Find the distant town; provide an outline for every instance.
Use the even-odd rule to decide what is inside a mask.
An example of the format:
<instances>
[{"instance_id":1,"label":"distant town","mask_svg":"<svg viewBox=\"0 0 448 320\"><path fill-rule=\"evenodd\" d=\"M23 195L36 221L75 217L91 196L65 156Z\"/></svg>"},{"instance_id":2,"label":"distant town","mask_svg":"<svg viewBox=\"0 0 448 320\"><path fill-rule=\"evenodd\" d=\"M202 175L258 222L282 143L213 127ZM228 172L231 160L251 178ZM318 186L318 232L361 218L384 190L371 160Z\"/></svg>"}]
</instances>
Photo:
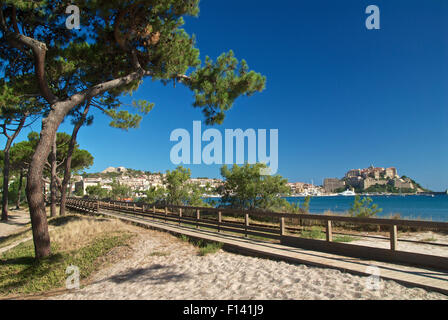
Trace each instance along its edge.
<instances>
[{"instance_id":1,"label":"distant town","mask_svg":"<svg viewBox=\"0 0 448 320\"><path fill-rule=\"evenodd\" d=\"M362 169L351 169L341 178L325 178L322 185L314 185L313 183L297 182L289 182L288 184L291 189L291 196L313 196L367 194L413 194L430 192L408 177L399 175L395 167L382 168L372 166ZM136 170L123 167L109 167L99 173L85 173L74 177L70 190L77 195L86 195L88 186L99 186L109 191L112 189L112 183L118 183L126 186L133 190L135 197L145 197L145 192L152 188L158 188L163 187L163 181L166 174L162 173L153 173L146 171ZM204 196L220 196L216 193L216 189L223 184L223 180L203 177L204 178L191 178L188 182L199 185L204 191Z\"/></svg>"}]
</instances>

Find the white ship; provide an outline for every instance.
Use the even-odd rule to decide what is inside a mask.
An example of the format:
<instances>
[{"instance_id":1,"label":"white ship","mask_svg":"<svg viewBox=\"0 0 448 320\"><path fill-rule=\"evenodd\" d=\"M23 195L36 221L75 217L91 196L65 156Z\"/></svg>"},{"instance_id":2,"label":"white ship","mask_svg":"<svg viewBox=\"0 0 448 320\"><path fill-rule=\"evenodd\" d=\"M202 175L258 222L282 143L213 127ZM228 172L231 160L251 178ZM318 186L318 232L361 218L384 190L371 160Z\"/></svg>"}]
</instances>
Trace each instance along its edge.
<instances>
[{"instance_id":1,"label":"white ship","mask_svg":"<svg viewBox=\"0 0 448 320\"><path fill-rule=\"evenodd\" d=\"M341 193L339 193L339 195L344 196L354 196L357 194L353 191L351 190L347 190Z\"/></svg>"}]
</instances>

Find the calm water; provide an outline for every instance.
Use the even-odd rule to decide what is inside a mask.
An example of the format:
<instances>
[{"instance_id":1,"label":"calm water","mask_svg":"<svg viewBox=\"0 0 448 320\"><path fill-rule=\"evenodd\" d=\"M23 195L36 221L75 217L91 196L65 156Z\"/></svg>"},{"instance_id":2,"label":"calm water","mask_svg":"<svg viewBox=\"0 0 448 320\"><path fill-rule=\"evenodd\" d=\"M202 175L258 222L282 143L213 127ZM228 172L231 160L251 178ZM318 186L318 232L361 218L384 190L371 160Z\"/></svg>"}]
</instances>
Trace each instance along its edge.
<instances>
[{"instance_id":1,"label":"calm water","mask_svg":"<svg viewBox=\"0 0 448 320\"><path fill-rule=\"evenodd\" d=\"M399 213L402 218L423 219L430 219L436 221L448 221L448 195L425 196L420 195L418 196L370 196L375 204L384 210L377 216L382 216ZM321 213L330 210L336 212L344 212L349 210L354 201L354 197L338 196L330 197L312 197L310 204L310 213ZM291 203L299 201L302 203L304 198L292 198L285 198Z\"/></svg>"},{"instance_id":2,"label":"calm water","mask_svg":"<svg viewBox=\"0 0 448 320\"><path fill-rule=\"evenodd\" d=\"M438 221L448 221L448 195L437 195L433 197L429 196L420 195L418 196L370 196L375 204L384 210L377 216L390 216L388 215L399 213L402 218L419 219ZM340 213L347 212L354 203L354 197L350 196L327 196L325 197L312 197L310 204L310 212L319 214L329 210ZM303 203L304 197L287 197L286 199L292 203L299 201Z\"/></svg>"}]
</instances>

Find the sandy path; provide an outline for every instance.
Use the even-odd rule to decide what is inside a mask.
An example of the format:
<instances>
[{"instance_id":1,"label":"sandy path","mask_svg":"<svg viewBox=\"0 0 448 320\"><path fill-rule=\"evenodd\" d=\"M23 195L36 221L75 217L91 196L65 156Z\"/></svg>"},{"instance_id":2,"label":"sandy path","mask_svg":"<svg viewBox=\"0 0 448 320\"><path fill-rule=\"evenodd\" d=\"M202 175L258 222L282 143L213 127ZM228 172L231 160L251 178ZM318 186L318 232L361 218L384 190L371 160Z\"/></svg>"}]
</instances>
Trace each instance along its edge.
<instances>
[{"instance_id":1,"label":"sandy path","mask_svg":"<svg viewBox=\"0 0 448 320\"><path fill-rule=\"evenodd\" d=\"M131 257L102 270L93 277L92 283L81 289L52 298L59 299L224 299L448 299L447 296L417 288L407 288L392 281L380 280L380 290L371 290L366 286L367 278L356 276L336 270L304 266L234 254L222 251L202 257L198 256L196 248L166 233L145 230L140 232L139 239L133 246L133 253Z\"/></svg>"},{"instance_id":2,"label":"sandy path","mask_svg":"<svg viewBox=\"0 0 448 320\"><path fill-rule=\"evenodd\" d=\"M10 210L8 216L9 221L5 222L0 222L0 238L6 237L12 234L17 233L25 229L25 228L30 221L30 216L28 211L22 210Z\"/></svg>"}]
</instances>

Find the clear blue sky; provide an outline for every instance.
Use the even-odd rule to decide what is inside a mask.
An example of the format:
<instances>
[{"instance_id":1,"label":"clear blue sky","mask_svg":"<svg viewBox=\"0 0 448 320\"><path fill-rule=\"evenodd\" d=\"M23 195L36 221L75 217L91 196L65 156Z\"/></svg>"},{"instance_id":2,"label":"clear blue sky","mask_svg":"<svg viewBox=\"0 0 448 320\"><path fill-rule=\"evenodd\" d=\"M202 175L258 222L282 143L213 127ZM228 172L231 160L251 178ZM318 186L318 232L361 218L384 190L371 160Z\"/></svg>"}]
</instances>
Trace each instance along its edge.
<instances>
[{"instance_id":1,"label":"clear blue sky","mask_svg":"<svg viewBox=\"0 0 448 320\"><path fill-rule=\"evenodd\" d=\"M371 166L397 166L400 175L409 175L430 189L443 190L448 186L448 0L388 0L292 1L232 0L224 1L202 0L199 19L188 18L185 28L190 33L196 34L202 58L208 55L213 58L230 49L234 50L237 57L246 59L251 68L267 76L267 90L250 98L239 99L219 129L279 129L279 173L291 181L301 181L321 184L324 177L342 177L348 169ZM134 95L134 99L148 99L156 104L154 110L144 118L140 128L126 132L110 128L106 117L96 113L94 125L80 131L78 140L82 148L89 150L95 156L95 164L88 172L100 171L109 166L120 166L153 171L164 171L175 167L170 161L170 150L175 143L169 141L171 131L177 128L185 128L191 132L193 120L203 120L200 110L192 107L192 93L179 85L175 90L172 85L165 87L148 79ZM368 31L365 26L365 8L372 3L381 9L381 29ZM190 165L193 176L219 177L219 166ZM72 132L68 122L61 126L61 131ZM40 130L40 122L32 127Z\"/></svg>"}]
</instances>

